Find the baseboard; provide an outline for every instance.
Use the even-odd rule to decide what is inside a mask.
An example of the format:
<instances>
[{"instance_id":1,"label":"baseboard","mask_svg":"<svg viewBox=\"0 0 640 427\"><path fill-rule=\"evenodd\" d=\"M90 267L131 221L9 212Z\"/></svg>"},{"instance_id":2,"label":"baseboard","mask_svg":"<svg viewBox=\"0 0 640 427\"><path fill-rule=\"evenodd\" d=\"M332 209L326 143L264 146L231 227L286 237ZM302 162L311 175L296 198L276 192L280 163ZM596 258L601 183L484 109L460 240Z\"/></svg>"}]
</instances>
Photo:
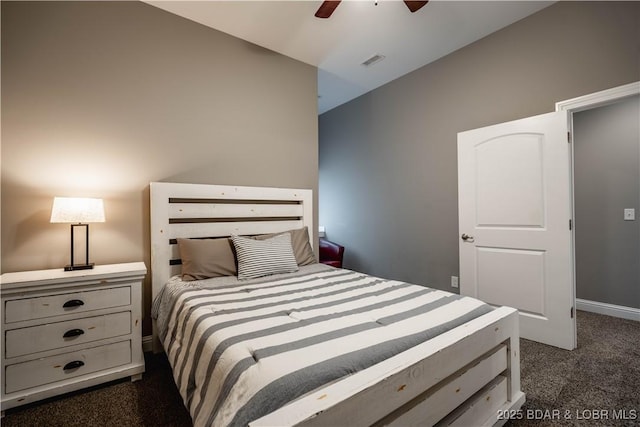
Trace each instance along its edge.
<instances>
[{"instance_id":1,"label":"baseboard","mask_svg":"<svg viewBox=\"0 0 640 427\"><path fill-rule=\"evenodd\" d=\"M640 309L629 307L581 299L576 298L576 309L610 316L620 318L631 320L640 321Z\"/></svg>"},{"instance_id":2,"label":"baseboard","mask_svg":"<svg viewBox=\"0 0 640 427\"><path fill-rule=\"evenodd\" d=\"M153 351L152 344L153 340L151 335L147 335L142 337L142 342L143 352L149 352Z\"/></svg>"}]
</instances>

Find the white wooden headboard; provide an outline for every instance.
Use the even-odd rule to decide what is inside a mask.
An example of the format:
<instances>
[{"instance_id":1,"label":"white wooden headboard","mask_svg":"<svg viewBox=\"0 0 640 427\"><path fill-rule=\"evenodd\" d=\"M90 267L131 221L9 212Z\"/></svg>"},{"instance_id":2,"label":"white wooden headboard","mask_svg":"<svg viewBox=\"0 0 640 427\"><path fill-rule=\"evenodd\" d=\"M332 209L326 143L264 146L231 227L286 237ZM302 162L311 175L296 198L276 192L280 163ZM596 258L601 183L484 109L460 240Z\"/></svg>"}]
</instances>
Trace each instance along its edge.
<instances>
[{"instance_id":1,"label":"white wooden headboard","mask_svg":"<svg viewBox=\"0 0 640 427\"><path fill-rule=\"evenodd\" d=\"M152 298L156 296L170 277L180 272L180 262L176 238L189 238L224 237L232 234L245 235L278 232L307 226L311 239L313 235L313 222L312 189L293 189L195 184L152 182L150 186Z\"/></svg>"}]
</instances>

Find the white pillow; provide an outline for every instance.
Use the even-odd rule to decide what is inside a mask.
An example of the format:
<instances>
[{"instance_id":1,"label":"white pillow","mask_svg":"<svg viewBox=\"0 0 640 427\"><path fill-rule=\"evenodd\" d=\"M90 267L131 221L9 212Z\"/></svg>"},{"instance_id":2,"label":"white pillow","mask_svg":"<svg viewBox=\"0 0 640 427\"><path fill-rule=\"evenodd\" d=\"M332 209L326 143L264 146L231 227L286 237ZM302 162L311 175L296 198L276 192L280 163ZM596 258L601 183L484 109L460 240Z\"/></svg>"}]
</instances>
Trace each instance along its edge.
<instances>
[{"instance_id":1,"label":"white pillow","mask_svg":"<svg viewBox=\"0 0 640 427\"><path fill-rule=\"evenodd\" d=\"M238 279L243 280L255 278L274 274L294 272L298 270L298 266L293 251L290 234L286 233L264 240L257 240L240 236L232 235L231 239L235 247L238 264Z\"/></svg>"}]
</instances>

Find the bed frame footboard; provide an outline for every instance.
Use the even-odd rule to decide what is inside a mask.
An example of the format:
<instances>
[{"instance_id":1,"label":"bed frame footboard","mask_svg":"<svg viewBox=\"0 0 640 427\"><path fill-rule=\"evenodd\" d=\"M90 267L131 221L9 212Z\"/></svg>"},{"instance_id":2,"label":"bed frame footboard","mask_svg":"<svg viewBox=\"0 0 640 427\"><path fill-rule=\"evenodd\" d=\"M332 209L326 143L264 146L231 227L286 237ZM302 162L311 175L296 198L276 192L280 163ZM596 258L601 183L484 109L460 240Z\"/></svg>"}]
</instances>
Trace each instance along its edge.
<instances>
[{"instance_id":1,"label":"bed frame footboard","mask_svg":"<svg viewBox=\"0 0 640 427\"><path fill-rule=\"evenodd\" d=\"M506 307L501 307L470 322L365 370L317 390L251 423L252 427L275 425L323 426L330 425L440 425L500 425L504 423L499 414L511 409L519 409L524 402L525 396L520 389L519 338L517 310Z\"/></svg>"}]
</instances>

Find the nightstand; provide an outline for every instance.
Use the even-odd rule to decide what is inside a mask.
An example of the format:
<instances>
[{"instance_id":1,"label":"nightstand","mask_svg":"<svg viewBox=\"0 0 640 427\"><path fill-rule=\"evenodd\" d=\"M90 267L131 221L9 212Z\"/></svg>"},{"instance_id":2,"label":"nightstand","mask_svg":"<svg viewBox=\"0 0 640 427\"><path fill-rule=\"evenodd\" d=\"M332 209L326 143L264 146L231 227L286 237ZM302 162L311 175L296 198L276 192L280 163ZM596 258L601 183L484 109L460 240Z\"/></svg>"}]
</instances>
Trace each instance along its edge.
<instances>
[{"instance_id":1,"label":"nightstand","mask_svg":"<svg viewBox=\"0 0 640 427\"><path fill-rule=\"evenodd\" d=\"M145 368L142 347L141 327L142 315L142 282L146 274L146 268L143 262L95 266L92 270L65 271L59 269L6 273L0 276L2 351L1 409L3 414L6 409L128 376L134 381L141 378Z\"/></svg>"}]
</instances>

